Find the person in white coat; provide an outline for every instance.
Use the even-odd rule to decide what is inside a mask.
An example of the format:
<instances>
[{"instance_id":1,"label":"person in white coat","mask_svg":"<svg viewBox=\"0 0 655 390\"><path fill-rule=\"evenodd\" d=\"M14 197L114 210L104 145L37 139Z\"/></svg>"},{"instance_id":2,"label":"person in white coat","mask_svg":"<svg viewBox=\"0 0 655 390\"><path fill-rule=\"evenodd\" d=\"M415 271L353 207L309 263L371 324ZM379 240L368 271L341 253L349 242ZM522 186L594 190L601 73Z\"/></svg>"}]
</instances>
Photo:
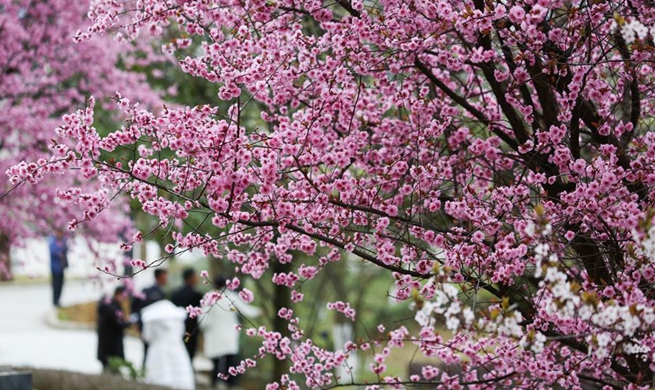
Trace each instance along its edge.
<instances>
[{"instance_id":1,"label":"person in white coat","mask_svg":"<svg viewBox=\"0 0 655 390\"><path fill-rule=\"evenodd\" d=\"M187 316L186 310L176 306L168 300L161 300L142 309L141 318L143 325L142 338L148 343L149 347L147 351L145 381L149 383L166 386L181 390L194 390L196 385L192 365L183 342L183 336L185 332L185 320Z\"/></svg>"},{"instance_id":2,"label":"person in white coat","mask_svg":"<svg viewBox=\"0 0 655 390\"><path fill-rule=\"evenodd\" d=\"M212 306L205 309L203 317L199 323L204 339L204 355L213 361L212 387L216 387L218 380L218 375L222 374L228 378L226 382L229 389L236 386L237 378L228 374L228 368L239 364L239 317L244 315L247 319L260 315L260 309L246 303L235 294L225 289L226 279L222 276L218 276L214 282L214 287L220 294L220 299Z\"/></svg>"}]
</instances>

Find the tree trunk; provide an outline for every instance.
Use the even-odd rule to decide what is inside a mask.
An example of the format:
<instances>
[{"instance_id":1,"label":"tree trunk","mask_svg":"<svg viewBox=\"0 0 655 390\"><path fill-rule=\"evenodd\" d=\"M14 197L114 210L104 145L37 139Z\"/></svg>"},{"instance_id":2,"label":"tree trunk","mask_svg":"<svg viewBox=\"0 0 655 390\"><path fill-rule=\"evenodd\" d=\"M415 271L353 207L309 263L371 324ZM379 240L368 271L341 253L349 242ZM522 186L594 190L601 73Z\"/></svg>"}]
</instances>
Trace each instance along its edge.
<instances>
[{"instance_id":1,"label":"tree trunk","mask_svg":"<svg viewBox=\"0 0 655 390\"><path fill-rule=\"evenodd\" d=\"M357 303L359 307L369 284L365 283L356 287L348 285L348 255L344 255L341 261L332 263L324 269L329 273L329 279L333 286L336 297L339 301L347 302L351 302L349 291L358 291ZM355 328L353 322L340 313L333 313L332 335L333 343L333 347L334 351L342 349L347 341L356 339ZM337 381L341 384L351 383L355 381L357 372L359 368L358 354L354 351L349 353L345 363L336 368Z\"/></svg>"},{"instance_id":2,"label":"tree trunk","mask_svg":"<svg viewBox=\"0 0 655 390\"><path fill-rule=\"evenodd\" d=\"M0 281L6 281L13 280L13 275L11 270L10 243L9 238L4 235L0 235Z\"/></svg>"},{"instance_id":3,"label":"tree trunk","mask_svg":"<svg viewBox=\"0 0 655 390\"><path fill-rule=\"evenodd\" d=\"M279 310L284 307L290 307L291 303L291 291L287 286L275 285L273 301L275 309L273 323L274 330L278 332L283 336L290 337L290 333L288 329L288 322L277 315ZM288 372L289 365L288 360L281 360L275 359L273 370L273 380L278 382L281 376ZM291 263L282 264L278 262L275 262L273 268L273 273L287 273L291 271Z\"/></svg>"}]
</instances>

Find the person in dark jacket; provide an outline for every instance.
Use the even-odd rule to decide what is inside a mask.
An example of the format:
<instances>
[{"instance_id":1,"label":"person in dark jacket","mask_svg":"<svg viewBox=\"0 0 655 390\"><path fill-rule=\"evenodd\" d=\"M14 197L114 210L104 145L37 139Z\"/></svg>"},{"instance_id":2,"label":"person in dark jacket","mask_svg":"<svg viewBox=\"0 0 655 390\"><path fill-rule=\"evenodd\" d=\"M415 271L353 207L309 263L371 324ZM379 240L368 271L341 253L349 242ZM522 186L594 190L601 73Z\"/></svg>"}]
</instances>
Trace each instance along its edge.
<instances>
[{"instance_id":1,"label":"person in dark jacket","mask_svg":"<svg viewBox=\"0 0 655 390\"><path fill-rule=\"evenodd\" d=\"M111 299L104 298L99 302L98 309L98 345L97 358L102 363L104 371L108 369L109 361L110 357L115 357L124 359L124 352L123 341L124 331L130 324L129 320L125 317L121 304L127 300L126 288L123 285L116 288Z\"/></svg>"},{"instance_id":2,"label":"person in dark jacket","mask_svg":"<svg viewBox=\"0 0 655 390\"><path fill-rule=\"evenodd\" d=\"M168 284L168 271L162 268L158 268L154 270L155 283L153 286L143 289L141 298L135 298L132 302L131 310L139 319L137 323L140 333L143 329L143 325L140 316L141 310L147 306L158 301L165 299L165 293L163 289ZM148 344L144 339L143 343L144 347L143 360L143 367L145 367L147 352L148 348Z\"/></svg>"},{"instance_id":3,"label":"person in dark jacket","mask_svg":"<svg viewBox=\"0 0 655 390\"><path fill-rule=\"evenodd\" d=\"M141 308L145 307L152 303L165 299L165 293L163 289L167 285L168 281L168 270L161 268L157 268L154 272L155 279L155 283L154 285L143 290L144 299L144 303Z\"/></svg>"},{"instance_id":4,"label":"person in dark jacket","mask_svg":"<svg viewBox=\"0 0 655 390\"><path fill-rule=\"evenodd\" d=\"M59 307L61 303L59 303L63 288L64 282L64 272L68 265L68 261L67 257L68 247L63 230L57 229L54 236L49 236L48 240L50 256L50 266L52 278L53 302L54 306Z\"/></svg>"},{"instance_id":5,"label":"person in dark jacket","mask_svg":"<svg viewBox=\"0 0 655 390\"><path fill-rule=\"evenodd\" d=\"M194 288L198 281L198 276L194 269L188 268L183 271L184 286L173 293L171 301L176 305L185 308L190 305L196 307L200 307L200 302L203 297L203 295ZM198 337L198 319L187 317L185 324L185 346L192 362L196 352Z\"/></svg>"}]
</instances>

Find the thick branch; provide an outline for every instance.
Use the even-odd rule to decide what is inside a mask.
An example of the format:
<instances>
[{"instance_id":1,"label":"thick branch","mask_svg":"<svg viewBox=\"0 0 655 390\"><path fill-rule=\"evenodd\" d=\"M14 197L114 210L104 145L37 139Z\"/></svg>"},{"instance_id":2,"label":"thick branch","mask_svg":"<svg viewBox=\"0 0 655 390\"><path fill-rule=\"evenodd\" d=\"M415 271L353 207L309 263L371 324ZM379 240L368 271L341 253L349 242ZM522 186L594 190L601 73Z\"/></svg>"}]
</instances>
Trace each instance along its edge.
<instances>
[{"instance_id":1,"label":"thick branch","mask_svg":"<svg viewBox=\"0 0 655 390\"><path fill-rule=\"evenodd\" d=\"M580 123L579 125L580 117L580 107L579 102L576 102L573 109L570 124L570 149L572 158L576 160L580 158L580 143L579 139L580 135Z\"/></svg>"},{"instance_id":2,"label":"thick branch","mask_svg":"<svg viewBox=\"0 0 655 390\"><path fill-rule=\"evenodd\" d=\"M506 89L504 85L496 80L494 72L495 68L491 62L480 64L485 78L491 87L496 100L507 119L519 143L523 144L529 139L529 135L524 123L515 110L507 100L505 96L506 92ZM487 51L494 49L492 47L491 41L488 35L480 35L478 42ZM477 0L476 3L481 2Z\"/></svg>"},{"instance_id":3,"label":"thick branch","mask_svg":"<svg viewBox=\"0 0 655 390\"><path fill-rule=\"evenodd\" d=\"M614 35L614 36L619 52L627 67L631 76L631 79L629 87L630 95L629 120L632 124L634 129L636 129L641 113L641 97L639 89L637 74L631 60L631 54L619 30Z\"/></svg>"},{"instance_id":4,"label":"thick branch","mask_svg":"<svg viewBox=\"0 0 655 390\"><path fill-rule=\"evenodd\" d=\"M549 79L549 75L543 72L543 67L541 66L540 59L536 57L533 64L526 60L526 67L531 77L533 85L538 96L542 111L542 116L544 124L544 129L547 130L558 123L558 104L553 89L552 85Z\"/></svg>"},{"instance_id":5,"label":"thick branch","mask_svg":"<svg viewBox=\"0 0 655 390\"><path fill-rule=\"evenodd\" d=\"M492 122L480 111L469 103L466 99L456 93L434 75L430 69L417 57L415 60L415 67L423 74L438 88L456 103L463 107L467 111L487 127L490 127ZM502 131L497 130L493 130L494 133L514 150L518 150L518 145L516 141Z\"/></svg>"},{"instance_id":6,"label":"thick branch","mask_svg":"<svg viewBox=\"0 0 655 390\"><path fill-rule=\"evenodd\" d=\"M337 5L338 4L344 9L351 15L358 18L361 16L361 13L353 8L351 4L348 0L336 0Z\"/></svg>"},{"instance_id":7,"label":"thick branch","mask_svg":"<svg viewBox=\"0 0 655 390\"><path fill-rule=\"evenodd\" d=\"M591 102L585 99L579 98L580 110L580 116L584 123L591 131L592 135L591 139L594 144L598 145L607 144L615 146L617 150L616 156L618 160L618 165L626 171L631 171L631 161L625 153L620 143L616 137L612 135L603 135L599 134L598 129L602 121L596 109ZM630 182L624 181L624 183L629 190L639 196L640 201L645 202L647 194L647 188L640 182Z\"/></svg>"},{"instance_id":8,"label":"thick branch","mask_svg":"<svg viewBox=\"0 0 655 390\"><path fill-rule=\"evenodd\" d=\"M590 278L599 286L612 284L614 279L611 274L605 259L598 247L598 243L586 237L576 235L572 242L572 246L578 255L584 266Z\"/></svg>"}]
</instances>

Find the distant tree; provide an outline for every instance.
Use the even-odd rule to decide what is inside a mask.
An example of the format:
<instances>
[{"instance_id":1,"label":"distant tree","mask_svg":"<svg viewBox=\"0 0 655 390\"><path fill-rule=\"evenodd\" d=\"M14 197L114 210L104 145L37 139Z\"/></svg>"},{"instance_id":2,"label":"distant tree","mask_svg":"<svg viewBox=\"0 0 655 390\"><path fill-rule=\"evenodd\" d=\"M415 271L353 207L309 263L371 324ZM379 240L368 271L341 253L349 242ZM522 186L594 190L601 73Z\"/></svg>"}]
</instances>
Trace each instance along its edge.
<instances>
[{"instance_id":1,"label":"distant tree","mask_svg":"<svg viewBox=\"0 0 655 390\"><path fill-rule=\"evenodd\" d=\"M58 135L77 141L74 148L59 146L47 162L10 168L11 182L33 181L77 168L101 180L104 191L124 191L175 232L196 213L222 230L209 235L201 223L188 234L174 233L169 253L197 246L211 256L228 258L240 272L258 278L268 269L284 263L292 270L272 276L272 283L293 289L291 299L302 305L299 281L313 278L347 252L388 273L396 288L395 299L413 301L419 326L376 331L370 342L349 341L338 352L324 350L307 338L291 307L277 313L289 323L290 337L261 328L247 332L264 338L260 353L289 361L291 376L279 376L267 389L325 388L357 384L332 375L350 352L373 347L374 361L369 368L379 379L369 389L418 383L440 388L649 388L653 383L655 343L655 234L653 206L655 170L653 31L654 8L650 1L457 1L445 0L375 1L260 0L176 1L146 0L122 3L97 0L89 12L95 24L77 35L82 39L117 28L127 38L148 32L156 35L172 26L182 32L165 47L178 55L181 70L214 83L220 98L232 104L226 111L204 103L154 114L120 99L127 125L102 139L93 131L93 106L66 117ZM406 377L384 376L390 350L414 343L418 355L440 359L444 364L423 367L420 375ZM119 163L103 158L103 151L132 147L134 159ZM344 301L328 304L352 321L358 314ZM106 197L81 205L87 213L104 206ZM243 122L244 111L258 111L262 121ZM301 251L315 260L294 261L291 251ZM256 365L256 360L245 360L235 373ZM459 374L449 374L444 366L459 365ZM444 326L454 337L441 337Z\"/></svg>"},{"instance_id":2,"label":"distant tree","mask_svg":"<svg viewBox=\"0 0 655 390\"><path fill-rule=\"evenodd\" d=\"M74 32L84 25L89 2L83 1L43 0L1 0L0 8L0 170L4 171L21 160L28 160L38 164L41 158L48 158L53 150L66 147L60 144L52 130L61 124L61 116L85 105L87 96L110 97L118 90L141 101L145 106L158 103L158 96L146 85L144 75L118 68L118 61L134 61L132 44L116 42L109 36L96 39L92 42L76 44L73 39ZM101 186L97 180L88 181L89 174L78 170L65 175L48 178L35 187L6 182L2 186L3 193L11 192L11 196L2 196L0 200L0 241L8 244L0 246L0 273L7 277L9 246L35 234L48 234L55 228L66 228L72 219L97 219L85 226L85 234L106 241L117 239L119 232L130 226L125 211L110 213L102 212L115 192L103 190L102 194L95 192ZM87 215L79 216L79 207L61 200L56 193L58 188L78 187L75 200L83 203L99 196L104 200L95 202L96 208L87 210Z\"/></svg>"}]
</instances>

